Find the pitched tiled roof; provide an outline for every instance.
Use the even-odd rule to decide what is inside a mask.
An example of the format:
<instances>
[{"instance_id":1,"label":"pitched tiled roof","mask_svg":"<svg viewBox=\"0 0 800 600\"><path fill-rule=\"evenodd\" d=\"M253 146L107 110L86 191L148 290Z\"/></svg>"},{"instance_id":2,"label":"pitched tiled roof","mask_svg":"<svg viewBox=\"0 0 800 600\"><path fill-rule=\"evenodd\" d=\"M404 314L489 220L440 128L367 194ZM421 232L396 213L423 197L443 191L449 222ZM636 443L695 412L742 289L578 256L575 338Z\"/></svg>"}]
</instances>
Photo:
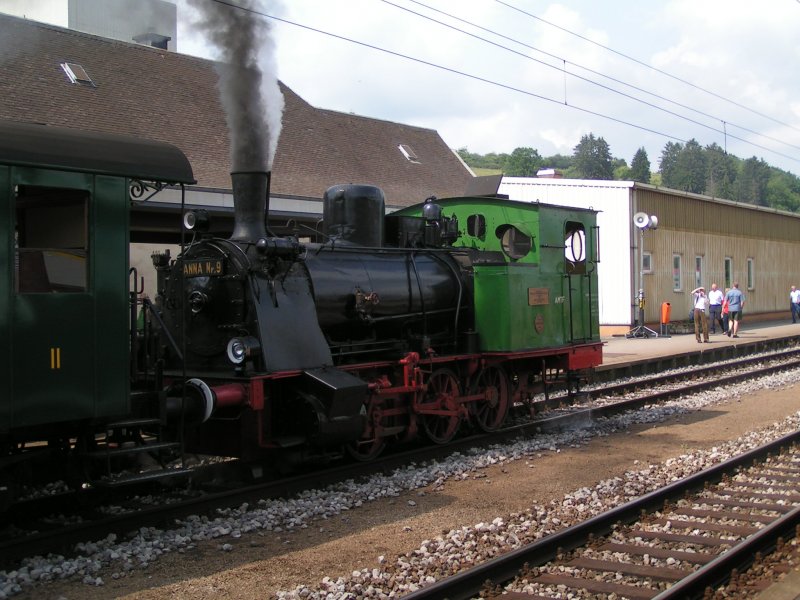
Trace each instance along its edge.
<instances>
[{"instance_id":1,"label":"pitched tiled roof","mask_svg":"<svg viewBox=\"0 0 800 600\"><path fill-rule=\"evenodd\" d=\"M140 136L174 144L187 153L200 187L230 189L228 135L216 88L217 77L211 61L144 46L109 39L0 14L0 118ZM282 132L273 166L272 189L274 194L319 198L328 186L344 183L370 183L383 188L389 205L408 205L434 195L441 197L462 194L472 176L434 130L314 108L283 85L285 104ZM95 85L72 84L60 66L64 62L81 64ZM397 148L401 143L411 147L420 162L409 162Z\"/></svg>"}]
</instances>

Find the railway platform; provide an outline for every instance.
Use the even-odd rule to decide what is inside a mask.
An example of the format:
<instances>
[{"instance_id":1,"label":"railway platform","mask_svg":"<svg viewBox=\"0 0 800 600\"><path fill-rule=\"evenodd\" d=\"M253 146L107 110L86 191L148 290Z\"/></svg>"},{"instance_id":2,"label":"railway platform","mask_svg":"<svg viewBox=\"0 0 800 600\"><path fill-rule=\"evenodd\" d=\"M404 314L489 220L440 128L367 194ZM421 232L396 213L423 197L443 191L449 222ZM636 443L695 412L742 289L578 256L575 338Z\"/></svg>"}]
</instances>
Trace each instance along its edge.
<instances>
[{"instance_id":1,"label":"railway platform","mask_svg":"<svg viewBox=\"0 0 800 600\"><path fill-rule=\"evenodd\" d=\"M734 358L738 355L772 347L788 346L800 341L800 322L794 325L789 319L781 321L743 321L740 327L738 338L729 337L721 333L718 328L716 334L710 334L708 343L698 343L693 333L678 333L645 338L641 337L628 338L624 335L617 335L603 338L603 364L595 370L600 374L613 371L618 375L621 368L629 369L631 375L638 375L664 368L675 368L695 364L700 364L728 358Z\"/></svg>"}]
</instances>

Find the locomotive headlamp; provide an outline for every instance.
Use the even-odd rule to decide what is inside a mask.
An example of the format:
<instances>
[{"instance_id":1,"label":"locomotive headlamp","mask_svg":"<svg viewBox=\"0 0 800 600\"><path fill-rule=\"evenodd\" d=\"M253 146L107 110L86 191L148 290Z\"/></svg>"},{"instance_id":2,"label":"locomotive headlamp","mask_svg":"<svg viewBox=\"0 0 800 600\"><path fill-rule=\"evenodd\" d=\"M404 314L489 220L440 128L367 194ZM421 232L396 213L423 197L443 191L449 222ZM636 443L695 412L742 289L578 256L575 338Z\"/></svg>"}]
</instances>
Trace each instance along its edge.
<instances>
[{"instance_id":1,"label":"locomotive headlamp","mask_svg":"<svg viewBox=\"0 0 800 600\"><path fill-rule=\"evenodd\" d=\"M188 231L195 231L201 233L208 231L210 224L210 220L207 211L203 210L193 210L185 213L183 219L184 228Z\"/></svg>"},{"instance_id":2,"label":"locomotive headlamp","mask_svg":"<svg viewBox=\"0 0 800 600\"><path fill-rule=\"evenodd\" d=\"M260 352L260 342L254 337L249 336L245 337L237 337L233 338L228 342L227 349L227 355L229 360L235 365L242 365L247 358L257 356Z\"/></svg>"}]
</instances>

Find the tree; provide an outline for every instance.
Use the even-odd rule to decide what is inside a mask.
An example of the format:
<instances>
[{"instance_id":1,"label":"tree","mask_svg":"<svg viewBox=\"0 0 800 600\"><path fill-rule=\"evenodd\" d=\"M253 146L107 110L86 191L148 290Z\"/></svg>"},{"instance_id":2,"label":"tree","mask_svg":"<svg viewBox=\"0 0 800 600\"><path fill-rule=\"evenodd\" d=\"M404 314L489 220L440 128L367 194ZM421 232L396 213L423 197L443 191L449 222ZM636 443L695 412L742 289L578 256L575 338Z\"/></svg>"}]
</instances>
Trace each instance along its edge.
<instances>
[{"instance_id":1,"label":"tree","mask_svg":"<svg viewBox=\"0 0 800 600\"><path fill-rule=\"evenodd\" d=\"M557 154L541 158L537 150L529 147L519 147L510 154L502 153L488 153L484 155L470 152L465 146L456 151L466 163L478 172L484 169L488 172L527 176L532 175L542 167L558 168L567 178L599 178L648 182L656 185L690 191L800 213L800 179L795 174L770 166L764 161L755 157L744 160L726 152L714 142L702 149L696 140L691 140L685 144L668 142L662 150L658 172L651 173L646 151L641 147L634 156L630 168L623 159L612 158L604 140L590 134L581 138L573 156Z\"/></svg>"},{"instance_id":2,"label":"tree","mask_svg":"<svg viewBox=\"0 0 800 600\"><path fill-rule=\"evenodd\" d=\"M615 166L613 172L614 180L623 181L627 181L632 179L631 174L631 170L624 161L620 162L615 162Z\"/></svg>"},{"instance_id":3,"label":"tree","mask_svg":"<svg viewBox=\"0 0 800 600\"><path fill-rule=\"evenodd\" d=\"M549 156L543 159L543 165L546 167L565 170L569 168L573 165L574 159L573 157L560 154Z\"/></svg>"},{"instance_id":4,"label":"tree","mask_svg":"<svg viewBox=\"0 0 800 600\"><path fill-rule=\"evenodd\" d=\"M735 165L731 157L717 144L714 143L706 147L705 151L707 162L707 174L705 188L705 193L711 196L729 199L734 199L734 191L733 185L736 178L736 170Z\"/></svg>"},{"instance_id":5,"label":"tree","mask_svg":"<svg viewBox=\"0 0 800 600\"><path fill-rule=\"evenodd\" d=\"M766 162L753 156L743 162L741 172L738 178L738 200L748 202L763 206L766 206L767 188L770 176L770 169Z\"/></svg>"},{"instance_id":6,"label":"tree","mask_svg":"<svg viewBox=\"0 0 800 600\"><path fill-rule=\"evenodd\" d=\"M793 212L797 212L800 207L800 194L792 190L792 183L790 179L782 174L774 174L770 179L767 188L767 197L768 205L772 207Z\"/></svg>"},{"instance_id":7,"label":"tree","mask_svg":"<svg viewBox=\"0 0 800 600\"><path fill-rule=\"evenodd\" d=\"M504 171L506 175L524 177L533 177L542 166L542 159L537 150L527 147L519 147L513 151L506 162Z\"/></svg>"},{"instance_id":8,"label":"tree","mask_svg":"<svg viewBox=\"0 0 800 600\"><path fill-rule=\"evenodd\" d=\"M768 206L790 211L795 212L800 211L800 178L793 174L771 166L770 170L771 174L767 187L767 202Z\"/></svg>"},{"instance_id":9,"label":"tree","mask_svg":"<svg viewBox=\"0 0 800 600\"><path fill-rule=\"evenodd\" d=\"M507 154L489 153L485 155L470 152L466 147L457 149L457 153L466 164L473 168L499 170L503 170L505 162L508 156Z\"/></svg>"},{"instance_id":10,"label":"tree","mask_svg":"<svg viewBox=\"0 0 800 600\"><path fill-rule=\"evenodd\" d=\"M574 149L574 162L573 167L580 178L589 179L598 179L609 180L613 179L613 174L612 159L609 146L602 137L597 138L591 133L582 137L579 143Z\"/></svg>"},{"instance_id":11,"label":"tree","mask_svg":"<svg viewBox=\"0 0 800 600\"><path fill-rule=\"evenodd\" d=\"M675 184L677 173L676 169L678 161L678 157L683 148L681 143L668 142L662 151L659 166L663 185L667 187L676 188L679 186Z\"/></svg>"},{"instance_id":12,"label":"tree","mask_svg":"<svg viewBox=\"0 0 800 600\"><path fill-rule=\"evenodd\" d=\"M679 154L675 170L676 170L675 177L676 189L683 190L699 194L703 193L705 189L707 168L706 170L706 158L703 149L695 139L691 139L685 145Z\"/></svg>"},{"instance_id":13,"label":"tree","mask_svg":"<svg viewBox=\"0 0 800 600\"><path fill-rule=\"evenodd\" d=\"M636 152L632 160L629 176L633 181L644 183L650 183L651 176L649 159L644 147L640 147Z\"/></svg>"}]
</instances>

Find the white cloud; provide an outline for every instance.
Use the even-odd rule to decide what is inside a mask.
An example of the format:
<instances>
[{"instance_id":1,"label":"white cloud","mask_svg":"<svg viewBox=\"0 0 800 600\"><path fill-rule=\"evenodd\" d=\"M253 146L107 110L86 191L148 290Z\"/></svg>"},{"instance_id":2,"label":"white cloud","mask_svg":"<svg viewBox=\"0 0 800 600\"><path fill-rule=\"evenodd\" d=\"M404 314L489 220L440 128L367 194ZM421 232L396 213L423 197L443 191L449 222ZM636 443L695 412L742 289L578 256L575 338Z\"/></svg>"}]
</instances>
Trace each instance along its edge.
<instances>
[{"instance_id":1,"label":"white cloud","mask_svg":"<svg viewBox=\"0 0 800 600\"><path fill-rule=\"evenodd\" d=\"M494 42L487 43L378 0L290 0L278 15L307 28L276 22L278 72L282 81L315 106L437 129L451 147L467 147L476 152L510 152L521 145L536 148L541 154L570 153L582 135L591 132L609 142L612 154L629 160L644 145L654 166L667 141L696 139L702 144L719 143L740 157L759 156L774 165L800 174L800 150L785 144L800 144L800 82L795 67L800 56L800 3L783 0L763 6L740 0L668 0L657 4L620 0L600 4L567 0L546 4L507 0L533 17L489 0L467 0L457 3L441 0L390 0L394 3ZM562 59L569 71L689 118L693 123L573 77L564 78ZM580 65L672 100L682 107L576 67ZM573 109L573 105L673 137L666 137ZM429 9L426 5L480 25L486 32ZM695 85L688 85L649 68L647 64ZM308 28L363 42L361 46ZM179 30L179 46L185 51L190 40L182 39ZM750 133L746 129L769 135L777 142ZM765 147L751 145L730 136L737 136ZM635 58L645 65L626 59L622 54ZM390 55L367 45L395 52ZM490 84L494 81L519 91Z\"/></svg>"}]
</instances>

